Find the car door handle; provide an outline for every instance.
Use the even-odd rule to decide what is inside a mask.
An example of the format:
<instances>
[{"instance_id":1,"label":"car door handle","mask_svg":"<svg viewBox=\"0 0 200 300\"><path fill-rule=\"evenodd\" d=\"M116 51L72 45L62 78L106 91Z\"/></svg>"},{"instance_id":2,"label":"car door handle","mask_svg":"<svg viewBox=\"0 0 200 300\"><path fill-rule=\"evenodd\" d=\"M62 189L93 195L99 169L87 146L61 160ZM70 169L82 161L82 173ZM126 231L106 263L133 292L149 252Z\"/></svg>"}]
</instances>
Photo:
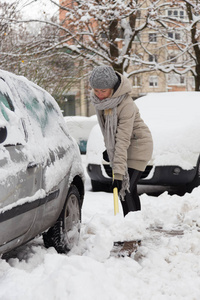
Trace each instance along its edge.
<instances>
[{"instance_id":1,"label":"car door handle","mask_svg":"<svg viewBox=\"0 0 200 300\"><path fill-rule=\"evenodd\" d=\"M32 169L37 167L37 163L33 162L30 162L27 167L27 169Z\"/></svg>"}]
</instances>

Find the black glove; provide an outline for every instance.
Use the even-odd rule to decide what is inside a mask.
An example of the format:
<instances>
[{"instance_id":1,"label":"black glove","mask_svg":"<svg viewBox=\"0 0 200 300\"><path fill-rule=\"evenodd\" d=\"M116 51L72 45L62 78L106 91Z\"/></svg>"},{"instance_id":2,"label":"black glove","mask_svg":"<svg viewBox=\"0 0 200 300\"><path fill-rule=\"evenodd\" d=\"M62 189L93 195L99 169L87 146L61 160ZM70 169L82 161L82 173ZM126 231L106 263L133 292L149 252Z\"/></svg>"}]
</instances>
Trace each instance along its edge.
<instances>
[{"instance_id":1,"label":"black glove","mask_svg":"<svg viewBox=\"0 0 200 300\"><path fill-rule=\"evenodd\" d=\"M107 151L106 149L103 153L103 159L108 162L110 161L108 155Z\"/></svg>"},{"instance_id":2,"label":"black glove","mask_svg":"<svg viewBox=\"0 0 200 300\"><path fill-rule=\"evenodd\" d=\"M118 189L118 193L121 189L122 187L122 180L115 179L112 184L112 189L114 189L116 187Z\"/></svg>"}]
</instances>

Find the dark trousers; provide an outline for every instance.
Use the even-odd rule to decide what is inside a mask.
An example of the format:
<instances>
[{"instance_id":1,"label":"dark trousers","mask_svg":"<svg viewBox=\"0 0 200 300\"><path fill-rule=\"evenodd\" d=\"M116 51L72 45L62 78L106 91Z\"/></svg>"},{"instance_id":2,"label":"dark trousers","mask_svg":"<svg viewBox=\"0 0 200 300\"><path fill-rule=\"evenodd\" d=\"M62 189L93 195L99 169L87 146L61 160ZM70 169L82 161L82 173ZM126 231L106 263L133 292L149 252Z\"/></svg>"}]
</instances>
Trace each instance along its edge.
<instances>
[{"instance_id":1,"label":"dark trousers","mask_svg":"<svg viewBox=\"0 0 200 300\"><path fill-rule=\"evenodd\" d=\"M130 192L126 191L126 193L125 197L123 201L121 200L124 216L128 214L130 211L134 211L141 210L141 205L139 197L137 191L137 184L143 172L134 169L128 168L129 177L130 181Z\"/></svg>"}]
</instances>

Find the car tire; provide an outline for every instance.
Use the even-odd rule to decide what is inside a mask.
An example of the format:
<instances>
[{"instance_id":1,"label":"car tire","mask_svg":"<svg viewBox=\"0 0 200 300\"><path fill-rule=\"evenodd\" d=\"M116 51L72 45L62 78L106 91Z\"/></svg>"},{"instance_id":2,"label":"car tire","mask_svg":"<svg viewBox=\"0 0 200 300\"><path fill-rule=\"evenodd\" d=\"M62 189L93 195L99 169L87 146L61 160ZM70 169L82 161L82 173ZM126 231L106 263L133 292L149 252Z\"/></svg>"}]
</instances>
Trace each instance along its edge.
<instances>
[{"instance_id":1,"label":"car tire","mask_svg":"<svg viewBox=\"0 0 200 300\"><path fill-rule=\"evenodd\" d=\"M78 190L75 185L71 185L67 197L64 207L59 218L53 227L52 227L45 233L43 235L44 244L46 248L53 247L57 250L58 253L66 253L70 251L73 247L73 246L78 244L80 234L81 212L81 205L80 196Z\"/></svg>"},{"instance_id":2,"label":"car tire","mask_svg":"<svg viewBox=\"0 0 200 300\"><path fill-rule=\"evenodd\" d=\"M200 159L199 157L197 164L196 171L197 169L196 174L193 180L193 181L183 186L181 186L176 189L175 188L175 193L180 196L182 196L186 193L191 193L196 186L197 188L200 184Z\"/></svg>"},{"instance_id":3,"label":"car tire","mask_svg":"<svg viewBox=\"0 0 200 300\"><path fill-rule=\"evenodd\" d=\"M193 181L187 185L186 186L186 192L191 193L194 188L199 186L200 184L200 157L197 164L197 171L195 177Z\"/></svg>"},{"instance_id":4,"label":"car tire","mask_svg":"<svg viewBox=\"0 0 200 300\"><path fill-rule=\"evenodd\" d=\"M111 183L109 184L108 182L108 184L92 180L91 179L92 190L95 192L102 191L107 192L111 192Z\"/></svg>"}]
</instances>

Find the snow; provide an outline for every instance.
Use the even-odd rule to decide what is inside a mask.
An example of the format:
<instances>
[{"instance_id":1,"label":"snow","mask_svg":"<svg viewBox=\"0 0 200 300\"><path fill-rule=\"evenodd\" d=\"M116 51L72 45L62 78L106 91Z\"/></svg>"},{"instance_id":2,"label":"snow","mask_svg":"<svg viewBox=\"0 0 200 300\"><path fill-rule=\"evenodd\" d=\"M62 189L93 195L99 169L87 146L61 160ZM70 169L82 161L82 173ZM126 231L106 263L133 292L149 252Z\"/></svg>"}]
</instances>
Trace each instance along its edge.
<instances>
[{"instance_id":1,"label":"snow","mask_svg":"<svg viewBox=\"0 0 200 300\"><path fill-rule=\"evenodd\" d=\"M140 110L142 118L149 127L152 133L154 145L153 162L154 166L165 165L169 165L172 161L174 165L178 165L187 170L193 168L196 164L198 159L200 146L199 132L200 128L200 121L199 114L200 104L199 100L200 96L200 92L173 92L169 93L151 93L143 97L139 98L136 102Z\"/></svg>"},{"instance_id":2,"label":"snow","mask_svg":"<svg viewBox=\"0 0 200 300\"><path fill-rule=\"evenodd\" d=\"M0 84L0 90L8 95L14 107L14 111L12 111L5 106L7 104L1 104L0 114L1 124L7 128L8 135L6 139L0 146L0 155L1 165L0 180L1 194L3 207L0 212L10 209L18 204L34 201L37 196L46 194L59 184L68 173L69 175L69 186L77 174L81 174L82 166L78 146L75 140L69 135L67 127L58 105L54 99L40 87L29 81L24 76L17 76L8 72L1 70L0 75L1 79ZM14 199L18 199L20 187L16 182L20 178L21 181L26 180L28 186L29 174L27 175L27 166L31 163L38 165L38 173L43 171L43 180L38 184L42 185L40 191L32 189L32 194L24 195L24 198L13 203L13 197L10 190L8 195L7 186L15 186L15 194ZM13 145L19 145L14 150L10 147L6 147L8 144ZM17 180L14 184L11 180L12 176ZM25 140L28 133L28 142ZM18 157L16 159L16 153L18 153ZM19 98L19 94L23 102ZM27 109L23 109L25 105Z\"/></svg>"},{"instance_id":3,"label":"snow","mask_svg":"<svg viewBox=\"0 0 200 300\"><path fill-rule=\"evenodd\" d=\"M186 194L182 197L175 195L171 196L165 192L157 197L149 196L145 194L141 194L142 211L130 213L124 219L120 205L120 213L114 217L113 201L112 194L101 192L92 192L89 178L86 173L86 193L82 213L82 224L80 242L66 255L57 253L53 248L44 249L41 237L39 237L20 248L9 257L0 261L0 300L36 299L61 300L66 299L75 300L79 299L84 300L101 300L116 299L125 300L139 299L143 300L156 299L176 299L198 300L200 296L200 263L199 259L200 251L200 233L199 229L200 223L199 211L200 207L200 187L193 190L192 194ZM113 241L127 240L142 239L142 245L135 254L130 257L117 257L110 255ZM161 227L165 230L173 229L183 233L173 235L158 232L152 229ZM86 165L86 157L82 156L83 165Z\"/></svg>"}]
</instances>

